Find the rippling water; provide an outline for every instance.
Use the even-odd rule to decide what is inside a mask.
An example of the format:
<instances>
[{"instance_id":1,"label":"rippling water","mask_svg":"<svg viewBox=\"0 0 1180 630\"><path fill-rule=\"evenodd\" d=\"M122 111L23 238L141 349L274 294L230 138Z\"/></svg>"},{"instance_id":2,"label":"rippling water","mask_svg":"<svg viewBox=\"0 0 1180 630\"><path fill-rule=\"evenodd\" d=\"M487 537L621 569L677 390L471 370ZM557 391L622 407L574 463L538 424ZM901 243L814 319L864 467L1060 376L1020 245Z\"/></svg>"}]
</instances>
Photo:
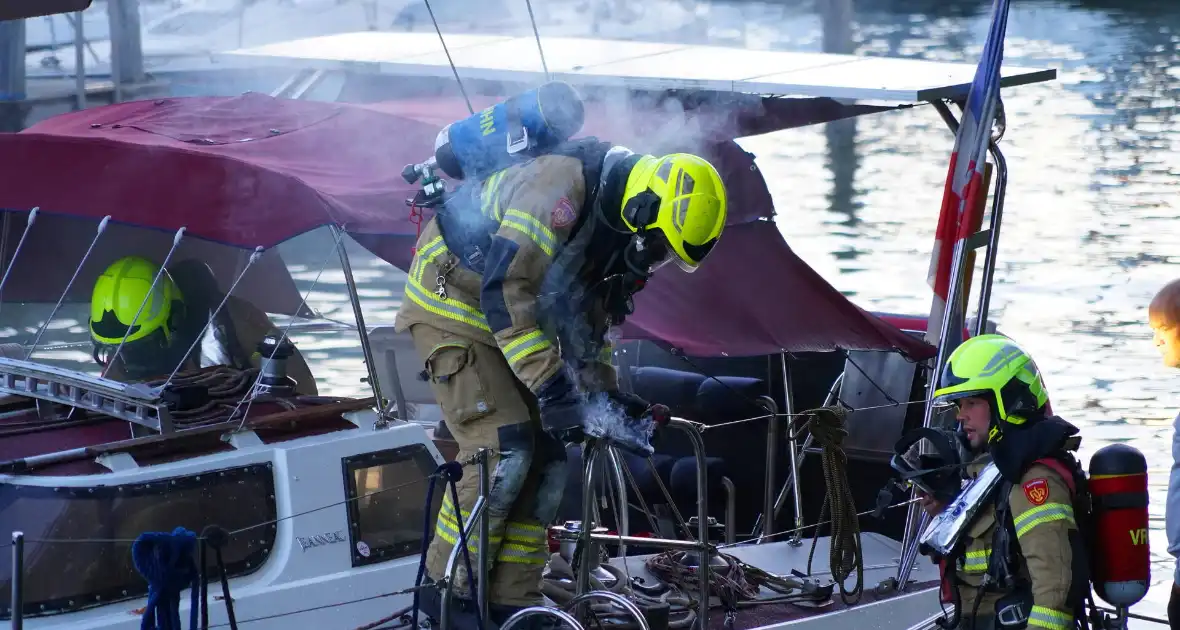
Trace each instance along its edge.
<instances>
[{"instance_id":1,"label":"rippling water","mask_svg":"<svg viewBox=\"0 0 1180 630\"><path fill-rule=\"evenodd\" d=\"M1180 202L1180 10L1162 2L1085 3L1015 1L1009 20L1006 60L1013 64L1058 68L1058 81L1006 90L1007 131L1002 144L1011 172L990 318L1032 351L1046 376L1057 412L1083 427L1085 455L1110 442L1124 441L1145 452L1151 465L1151 503L1154 588L1137 612L1164 616L1172 568L1162 526L1173 417L1179 405L1180 375L1161 367L1145 323L1145 307L1156 289L1179 274L1180 231L1175 224ZM740 142L757 156L776 201L780 228L795 251L861 306L874 310L926 313L931 300L925 278L952 137L932 108L924 107L819 127L777 133ZM989 4L930 3L928 12L910 13L875 1L872 7L856 7L850 39L828 36L827 49L940 60L976 62L987 28ZM666 38L763 48L819 51L825 49L821 13L791 4L714 4L701 13L701 23ZM363 394L361 354L351 333L300 333L294 337L322 382L321 391L334 394ZM391 322L401 295L401 273L356 247L350 248L368 323ZM310 288L332 243L323 235L313 233L281 247L301 290ZM309 304L331 319L353 321L338 264L330 264L309 296ZM10 340L30 334L48 308L5 309L0 336ZM68 306L45 337L50 344L84 340L84 311ZM89 360L87 348L71 348L44 353L47 359L72 363Z\"/></svg>"}]
</instances>

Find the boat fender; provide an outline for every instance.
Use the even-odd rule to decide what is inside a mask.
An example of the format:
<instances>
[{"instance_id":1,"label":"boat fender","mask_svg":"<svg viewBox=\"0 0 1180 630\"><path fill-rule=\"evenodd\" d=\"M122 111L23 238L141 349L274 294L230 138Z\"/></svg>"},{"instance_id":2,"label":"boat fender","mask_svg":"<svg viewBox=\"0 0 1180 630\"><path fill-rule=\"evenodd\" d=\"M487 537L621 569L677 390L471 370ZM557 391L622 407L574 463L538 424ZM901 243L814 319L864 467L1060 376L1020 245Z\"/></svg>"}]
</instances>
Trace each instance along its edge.
<instances>
[{"instance_id":1,"label":"boat fender","mask_svg":"<svg viewBox=\"0 0 1180 630\"><path fill-rule=\"evenodd\" d=\"M178 527L170 533L156 532L144 532L132 544L132 558L135 568L148 583L148 603L144 609L140 630L181 630L179 607L181 591L191 588L190 628L195 629L197 624L199 585L198 580L199 574L194 558L197 542L197 534L182 527Z\"/></svg>"}]
</instances>

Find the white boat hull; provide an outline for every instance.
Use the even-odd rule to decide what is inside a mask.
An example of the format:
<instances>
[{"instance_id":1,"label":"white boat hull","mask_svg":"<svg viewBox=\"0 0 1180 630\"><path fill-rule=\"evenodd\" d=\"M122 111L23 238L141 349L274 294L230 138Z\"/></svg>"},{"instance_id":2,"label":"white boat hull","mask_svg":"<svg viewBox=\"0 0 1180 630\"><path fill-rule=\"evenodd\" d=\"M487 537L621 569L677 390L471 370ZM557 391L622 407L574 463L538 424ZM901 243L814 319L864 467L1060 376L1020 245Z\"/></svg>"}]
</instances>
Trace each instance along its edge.
<instances>
[{"instance_id":1,"label":"white boat hull","mask_svg":"<svg viewBox=\"0 0 1180 630\"><path fill-rule=\"evenodd\" d=\"M100 475L48 477L0 477L0 481L27 485L71 487L141 483L238 466L269 463L273 468L277 521L273 545L263 565L252 573L229 581L237 622L253 630L266 630L297 627L352 629L375 621L413 603L410 595L391 595L414 585L420 556L415 554L354 568L355 549L362 547L351 535L340 461L353 456L423 444L436 465L444 460L421 425L401 422L386 429L374 429L372 412L350 414L359 429L312 436L274 444L255 443L248 432L234 437L235 450L176 462L144 467L129 466ZM764 627L891 628L910 626L938 611L936 590L927 589L911 594L847 608L833 604L830 613L819 611ZM146 597L69 612L25 619L26 629L137 630ZM783 542L731 547L725 552L773 573L805 571L811 541L805 540L800 547ZM896 573L900 544L875 533L862 534L866 592ZM214 578L209 585L210 627L227 627L228 620L219 583ZM816 576L825 580L829 539L820 537L816 551ZM928 583L938 576L935 568L920 558L912 579L917 583ZM633 575L651 576L643 569L644 556L632 556L624 564ZM190 596L187 591L181 597L181 617L187 627ZM305 547L304 543L318 535L323 543ZM27 553L35 553L33 540Z\"/></svg>"}]
</instances>

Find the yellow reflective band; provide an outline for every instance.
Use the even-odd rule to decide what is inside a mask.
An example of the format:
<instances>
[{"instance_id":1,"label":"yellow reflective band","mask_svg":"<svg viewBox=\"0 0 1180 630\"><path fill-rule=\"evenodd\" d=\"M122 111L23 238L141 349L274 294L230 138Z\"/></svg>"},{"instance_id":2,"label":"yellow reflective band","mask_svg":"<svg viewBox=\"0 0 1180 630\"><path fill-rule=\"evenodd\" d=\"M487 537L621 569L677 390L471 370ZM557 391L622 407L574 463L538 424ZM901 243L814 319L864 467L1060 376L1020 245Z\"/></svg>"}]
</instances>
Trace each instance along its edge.
<instances>
[{"instance_id":1,"label":"yellow reflective band","mask_svg":"<svg viewBox=\"0 0 1180 630\"><path fill-rule=\"evenodd\" d=\"M435 237L419 250L410 271L410 277L417 279L420 282L424 273L426 265L433 262L440 255L448 251L441 235Z\"/></svg>"},{"instance_id":2,"label":"yellow reflective band","mask_svg":"<svg viewBox=\"0 0 1180 630\"><path fill-rule=\"evenodd\" d=\"M442 503L440 507L439 518L446 518L453 523L456 522L456 517L454 505L449 495L444 495ZM464 509L459 510L459 512L464 521L470 517L471 511Z\"/></svg>"},{"instance_id":3,"label":"yellow reflective band","mask_svg":"<svg viewBox=\"0 0 1180 630\"><path fill-rule=\"evenodd\" d=\"M459 540L459 528L454 518L453 514L443 514L440 512L436 525L435 534L453 546L458 544ZM478 552L479 537L477 533L473 532L468 538L468 550L472 552ZM489 543L494 547L502 543L502 538L498 536L489 536Z\"/></svg>"},{"instance_id":4,"label":"yellow reflective band","mask_svg":"<svg viewBox=\"0 0 1180 630\"><path fill-rule=\"evenodd\" d=\"M497 221L501 221L503 217L499 202L498 188L507 170L496 172L486 180L481 196L481 211L488 215L488 205L492 204L491 215Z\"/></svg>"},{"instance_id":5,"label":"yellow reflective band","mask_svg":"<svg viewBox=\"0 0 1180 630\"><path fill-rule=\"evenodd\" d=\"M1072 506L1058 503L1048 503L1030 509L1014 519L1014 524L1018 538L1022 537L1035 527L1045 523L1057 521L1066 521L1071 524L1075 524Z\"/></svg>"},{"instance_id":6,"label":"yellow reflective band","mask_svg":"<svg viewBox=\"0 0 1180 630\"><path fill-rule=\"evenodd\" d=\"M419 306L431 313L461 322L487 332L491 333L490 328L482 314L469 306L451 298L441 299L434 293L428 291L418 282L410 276L406 283L406 294L408 298Z\"/></svg>"},{"instance_id":7,"label":"yellow reflective band","mask_svg":"<svg viewBox=\"0 0 1180 630\"><path fill-rule=\"evenodd\" d=\"M510 366L515 368L519 362L531 355L551 347L550 343L539 329L520 336L503 346L502 351Z\"/></svg>"},{"instance_id":8,"label":"yellow reflective band","mask_svg":"<svg viewBox=\"0 0 1180 630\"><path fill-rule=\"evenodd\" d=\"M448 522L448 519L440 518L436 521L435 535L441 538L452 546L458 543L459 536L457 528L453 524Z\"/></svg>"},{"instance_id":9,"label":"yellow reflective band","mask_svg":"<svg viewBox=\"0 0 1180 630\"><path fill-rule=\"evenodd\" d=\"M962 570L966 573L982 573L987 570L991 552L990 548L981 550L971 551L965 554Z\"/></svg>"},{"instance_id":10,"label":"yellow reflective band","mask_svg":"<svg viewBox=\"0 0 1180 630\"><path fill-rule=\"evenodd\" d=\"M606 364L610 364L612 360L613 356L613 348L611 345L607 344L600 350L598 360L602 363Z\"/></svg>"},{"instance_id":11,"label":"yellow reflective band","mask_svg":"<svg viewBox=\"0 0 1180 630\"><path fill-rule=\"evenodd\" d=\"M546 546L542 546L513 543L505 543L501 547L495 561L515 564L538 565L544 565L549 559L549 554Z\"/></svg>"},{"instance_id":12,"label":"yellow reflective band","mask_svg":"<svg viewBox=\"0 0 1180 630\"><path fill-rule=\"evenodd\" d=\"M1053 630L1068 630L1073 624L1073 615L1069 613L1063 612L1046 607L1033 605L1029 618L1028 625Z\"/></svg>"},{"instance_id":13,"label":"yellow reflective band","mask_svg":"<svg viewBox=\"0 0 1180 630\"><path fill-rule=\"evenodd\" d=\"M524 536L533 535L544 539L546 535L546 531L543 526L519 522L509 522L507 525L507 530Z\"/></svg>"},{"instance_id":14,"label":"yellow reflective band","mask_svg":"<svg viewBox=\"0 0 1180 630\"><path fill-rule=\"evenodd\" d=\"M433 290L428 289L422 284L426 266L448 251L441 236L437 236L429 241L418 253L406 283L406 295L411 301L431 313L460 322L490 333L491 331L482 313L476 309L452 298L441 299Z\"/></svg>"},{"instance_id":15,"label":"yellow reflective band","mask_svg":"<svg viewBox=\"0 0 1180 630\"><path fill-rule=\"evenodd\" d=\"M512 228L527 236L543 250L547 255L552 256L556 237L550 229L535 218L519 210L508 209L500 225Z\"/></svg>"}]
</instances>

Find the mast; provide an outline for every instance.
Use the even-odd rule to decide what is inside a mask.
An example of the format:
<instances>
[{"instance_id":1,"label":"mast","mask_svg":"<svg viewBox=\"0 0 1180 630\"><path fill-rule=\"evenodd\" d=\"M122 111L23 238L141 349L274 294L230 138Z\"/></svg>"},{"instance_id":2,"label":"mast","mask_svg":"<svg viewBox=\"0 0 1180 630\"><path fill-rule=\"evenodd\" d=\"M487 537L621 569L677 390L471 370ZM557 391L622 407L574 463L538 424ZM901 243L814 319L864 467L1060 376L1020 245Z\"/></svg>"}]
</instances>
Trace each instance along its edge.
<instances>
[{"instance_id":1,"label":"mast","mask_svg":"<svg viewBox=\"0 0 1180 630\"><path fill-rule=\"evenodd\" d=\"M26 60L26 32L23 18L0 21L0 90L4 94L0 99L0 132L17 132L24 128L27 111L26 98L27 83L25 66Z\"/></svg>"}]
</instances>

